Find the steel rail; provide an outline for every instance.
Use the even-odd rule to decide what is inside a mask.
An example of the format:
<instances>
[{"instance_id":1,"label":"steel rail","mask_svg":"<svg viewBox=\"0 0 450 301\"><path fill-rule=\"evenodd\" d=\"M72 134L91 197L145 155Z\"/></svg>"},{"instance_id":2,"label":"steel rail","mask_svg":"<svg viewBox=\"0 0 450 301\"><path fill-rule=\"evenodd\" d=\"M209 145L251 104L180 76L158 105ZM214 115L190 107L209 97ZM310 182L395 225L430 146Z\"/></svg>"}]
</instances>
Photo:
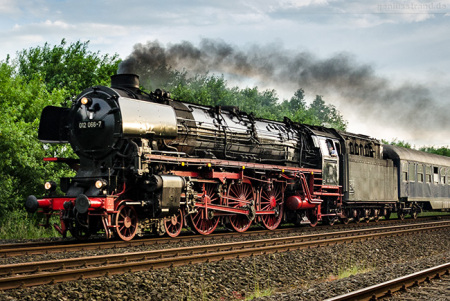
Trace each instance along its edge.
<instances>
[{"instance_id":1,"label":"steel rail","mask_svg":"<svg viewBox=\"0 0 450 301\"><path fill-rule=\"evenodd\" d=\"M378 284L362 289L342 295L327 299L325 301L369 300L376 300L383 297L390 296L395 292L407 290L406 289L420 284L435 278L439 278L443 275L450 275L450 262L444 264L437 266L411 274L388 281Z\"/></svg>"},{"instance_id":2,"label":"steel rail","mask_svg":"<svg viewBox=\"0 0 450 301\"><path fill-rule=\"evenodd\" d=\"M57 241L42 243L37 242L12 244L0 244L0 258L6 258L18 256L45 254L68 252L96 250L124 248L173 243L199 241L205 241L217 239L224 237L241 236L249 237L249 236L276 235L285 233L306 232L316 231L316 228L296 228L280 228L272 231L264 230L257 230L247 231L242 233L234 232L214 233L210 235L196 235L180 236L175 238L165 237L138 239L130 241L112 241L96 240L87 242L71 241ZM342 224L331 226L324 226L320 229L342 229L358 227L366 227L366 223L346 225ZM418 220L408 220L407 222L399 220L388 220L379 222L378 225L401 224L410 224ZM429 220L436 219L436 217L422 217L422 220ZM375 224L368 224L371 226Z\"/></svg>"},{"instance_id":3,"label":"steel rail","mask_svg":"<svg viewBox=\"0 0 450 301\"><path fill-rule=\"evenodd\" d=\"M333 245L349 242L371 240L382 237L405 235L416 232L431 231L449 227L450 222L440 222L433 225L420 225L413 229L398 229L397 225L394 230L377 232L372 229L373 233L359 234L351 233L347 236L324 239L303 241L304 236L271 239L202 246L187 247L175 249L157 250L142 252L98 256L22 264L14 264L1 266L1 275L10 275L0 279L0 289L4 290L9 289L88 278L138 271L203 262L207 262L252 256L257 255L268 254ZM20 273L31 272L36 272L30 275L16 275ZM60 271L42 272L55 269L60 269ZM67 270L67 269L83 266L83 268Z\"/></svg>"},{"instance_id":4,"label":"steel rail","mask_svg":"<svg viewBox=\"0 0 450 301\"><path fill-rule=\"evenodd\" d=\"M368 236L380 236L387 232L388 235L393 235L393 229L397 233L404 234L413 231L417 231L417 228L406 226L401 227L397 226L388 229L382 228L374 228L367 230L356 230L341 232L325 233L313 235L301 236L296 236L240 242L226 243L210 245L194 246L170 249L135 252L84 257L80 257L68 259L14 264L6 265L0 265L0 277L9 275L33 272L37 270L36 265L39 264L39 271L44 271L68 268L74 268L82 266L108 264L129 261L143 260L186 255L197 253L216 252L226 250L231 250L241 248L252 248L293 243L308 242L312 242L316 244L320 241L330 242L331 239L352 237L361 239ZM420 231L429 228L436 229L437 226L450 227L450 222L446 223L441 223L421 224Z\"/></svg>"}]
</instances>

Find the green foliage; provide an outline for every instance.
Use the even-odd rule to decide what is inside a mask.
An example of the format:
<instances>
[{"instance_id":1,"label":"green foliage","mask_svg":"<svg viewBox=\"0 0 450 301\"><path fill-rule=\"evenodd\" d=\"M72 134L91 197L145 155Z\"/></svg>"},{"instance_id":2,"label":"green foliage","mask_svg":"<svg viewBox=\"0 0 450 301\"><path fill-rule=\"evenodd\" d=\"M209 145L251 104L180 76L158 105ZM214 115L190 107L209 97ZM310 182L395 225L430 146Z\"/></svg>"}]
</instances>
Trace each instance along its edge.
<instances>
[{"instance_id":1,"label":"green foliage","mask_svg":"<svg viewBox=\"0 0 450 301\"><path fill-rule=\"evenodd\" d=\"M446 147L441 147L437 148L433 146L423 146L425 147L420 147L419 150L424 152L431 153L443 156L447 156L450 157L450 148ZM395 139L389 142L389 141L383 139L381 143L398 146L410 149L414 149L411 144L405 141Z\"/></svg>"},{"instance_id":2,"label":"green foliage","mask_svg":"<svg viewBox=\"0 0 450 301\"><path fill-rule=\"evenodd\" d=\"M22 77L15 75L12 67L3 62L0 67L0 113L1 117L0 122L0 199L0 217L5 213L20 207L27 195L34 193L42 193L43 179L60 175L64 169L60 167L56 168L44 164L42 158L52 154L48 152L63 152L60 145L46 148L36 139L40 113L45 105L63 102L65 91L61 90L49 93L44 82L37 76L27 81Z\"/></svg>"},{"instance_id":3,"label":"green foliage","mask_svg":"<svg viewBox=\"0 0 450 301\"><path fill-rule=\"evenodd\" d=\"M320 95L317 95L315 99L311 105L308 110L310 118L314 120L312 123L314 125L323 125L341 130L346 130L347 122L343 118L343 117L337 110L333 105L327 105Z\"/></svg>"},{"instance_id":4,"label":"green foliage","mask_svg":"<svg viewBox=\"0 0 450 301\"><path fill-rule=\"evenodd\" d=\"M426 152L440 155L445 156L449 156L450 158L450 149L447 147L442 147L436 148L432 146L430 147L421 147L419 150Z\"/></svg>"},{"instance_id":5,"label":"green foliage","mask_svg":"<svg viewBox=\"0 0 450 301\"><path fill-rule=\"evenodd\" d=\"M382 139L382 143L385 144L397 146L406 148L410 149L412 148L411 144L405 141L400 140L396 140L398 139L396 138L391 141L390 142L386 140Z\"/></svg>"},{"instance_id":6,"label":"green foliage","mask_svg":"<svg viewBox=\"0 0 450 301\"><path fill-rule=\"evenodd\" d=\"M36 75L41 76L46 84L47 90L50 92L56 89L64 89L69 97L77 94L86 88L95 85L109 85L109 80L110 76L116 73L119 62L117 53L114 56L106 55L101 56L98 51L94 53L88 50L89 41L83 43L79 41L68 45L63 38L60 44L52 47L46 42L43 47L37 47L19 52L17 59L18 74L28 80L32 79Z\"/></svg>"}]
</instances>

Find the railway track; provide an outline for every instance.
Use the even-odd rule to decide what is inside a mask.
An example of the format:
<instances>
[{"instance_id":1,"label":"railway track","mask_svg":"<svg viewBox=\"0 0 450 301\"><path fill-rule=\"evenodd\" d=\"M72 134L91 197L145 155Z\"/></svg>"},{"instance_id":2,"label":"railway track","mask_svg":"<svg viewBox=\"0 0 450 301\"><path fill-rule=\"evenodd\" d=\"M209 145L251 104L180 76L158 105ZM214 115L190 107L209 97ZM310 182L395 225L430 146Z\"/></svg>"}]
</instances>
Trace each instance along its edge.
<instances>
[{"instance_id":1,"label":"railway track","mask_svg":"<svg viewBox=\"0 0 450 301\"><path fill-rule=\"evenodd\" d=\"M224 260L252 256L261 255L305 249L338 244L369 240L384 237L406 235L419 232L432 231L450 227L450 221L442 221L438 222L413 224L325 233L277 238L208 245L194 246L161 250L97 256L48 261L4 265L0 265L0 289L4 290L46 284L52 284L67 281L140 271L153 269Z\"/></svg>"},{"instance_id":2,"label":"railway track","mask_svg":"<svg viewBox=\"0 0 450 301\"><path fill-rule=\"evenodd\" d=\"M254 237L272 235L284 235L288 234L316 232L318 229L307 227L295 227L293 228L281 228L273 231L261 230L255 230L247 231L242 233L225 231L221 233L216 233L209 235L182 235L176 238L164 237L137 239L130 241L120 241L91 240L84 242L69 240L64 240L48 242L36 242L5 244L0 244L0 258L5 258L21 256L82 251L103 250L144 246L161 245L172 243L211 241L223 238L240 237ZM411 219L405 220L385 220L370 224L371 226L376 225L382 226L389 225L398 225L414 223L419 220L423 222L435 220L438 217L432 216L430 217L423 217L416 220ZM322 230L330 230L337 231L343 229L365 228L368 225L365 223L347 225L341 224L330 226L324 225L319 228ZM442 220L450 219L449 217L443 215Z\"/></svg>"},{"instance_id":3,"label":"railway track","mask_svg":"<svg viewBox=\"0 0 450 301\"><path fill-rule=\"evenodd\" d=\"M336 301L359 300L376 300L379 298L390 296L395 292L404 291L409 288L431 280L436 278L437 279L444 275L450 275L450 262L408 275L362 289L332 298L325 300L328 301Z\"/></svg>"}]
</instances>

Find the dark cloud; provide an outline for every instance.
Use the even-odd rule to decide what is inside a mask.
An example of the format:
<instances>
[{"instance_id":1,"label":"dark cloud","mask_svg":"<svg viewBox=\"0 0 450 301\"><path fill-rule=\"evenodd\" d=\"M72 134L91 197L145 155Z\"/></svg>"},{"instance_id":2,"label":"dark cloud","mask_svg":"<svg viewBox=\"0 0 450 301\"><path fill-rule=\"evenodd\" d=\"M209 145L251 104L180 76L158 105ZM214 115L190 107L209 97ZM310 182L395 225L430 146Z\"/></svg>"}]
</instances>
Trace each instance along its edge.
<instances>
[{"instance_id":1,"label":"dark cloud","mask_svg":"<svg viewBox=\"0 0 450 301\"><path fill-rule=\"evenodd\" d=\"M302 87L306 92L323 95L327 101L333 103L334 99L338 100L339 107L358 112L362 119L413 133L422 131L424 127L435 129L449 128L450 124L446 108L442 102L436 100L428 87L419 84L405 83L399 86L394 85L386 78L377 75L372 66L359 63L350 53L340 53L326 59L322 59L309 52L287 50L275 44L263 46L255 45L242 49L218 40L203 39L198 47L186 42L165 46L155 41L136 45L132 54L121 64L119 73L135 73L151 77L151 81L163 84L165 79L164 72L168 68L186 71L191 74L219 73L238 78L250 78L265 86L279 87L293 91ZM346 112L341 109L344 116Z\"/></svg>"}]
</instances>

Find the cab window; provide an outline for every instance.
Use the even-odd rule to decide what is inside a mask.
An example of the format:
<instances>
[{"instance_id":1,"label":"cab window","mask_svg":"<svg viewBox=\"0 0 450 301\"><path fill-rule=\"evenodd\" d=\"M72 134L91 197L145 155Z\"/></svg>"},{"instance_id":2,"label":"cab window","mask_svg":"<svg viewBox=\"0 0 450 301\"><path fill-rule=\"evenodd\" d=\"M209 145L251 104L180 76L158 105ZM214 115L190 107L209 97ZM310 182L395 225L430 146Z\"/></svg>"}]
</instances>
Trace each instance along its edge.
<instances>
[{"instance_id":1,"label":"cab window","mask_svg":"<svg viewBox=\"0 0 450 301\"><path fill-rule=\"evenodd\" d=\"M320 145L321 151L323 156L336 157L338 156L338 153L336 147L334 143L331 139L321 139L320 141Z\"/></svg>"}]
</instances>

